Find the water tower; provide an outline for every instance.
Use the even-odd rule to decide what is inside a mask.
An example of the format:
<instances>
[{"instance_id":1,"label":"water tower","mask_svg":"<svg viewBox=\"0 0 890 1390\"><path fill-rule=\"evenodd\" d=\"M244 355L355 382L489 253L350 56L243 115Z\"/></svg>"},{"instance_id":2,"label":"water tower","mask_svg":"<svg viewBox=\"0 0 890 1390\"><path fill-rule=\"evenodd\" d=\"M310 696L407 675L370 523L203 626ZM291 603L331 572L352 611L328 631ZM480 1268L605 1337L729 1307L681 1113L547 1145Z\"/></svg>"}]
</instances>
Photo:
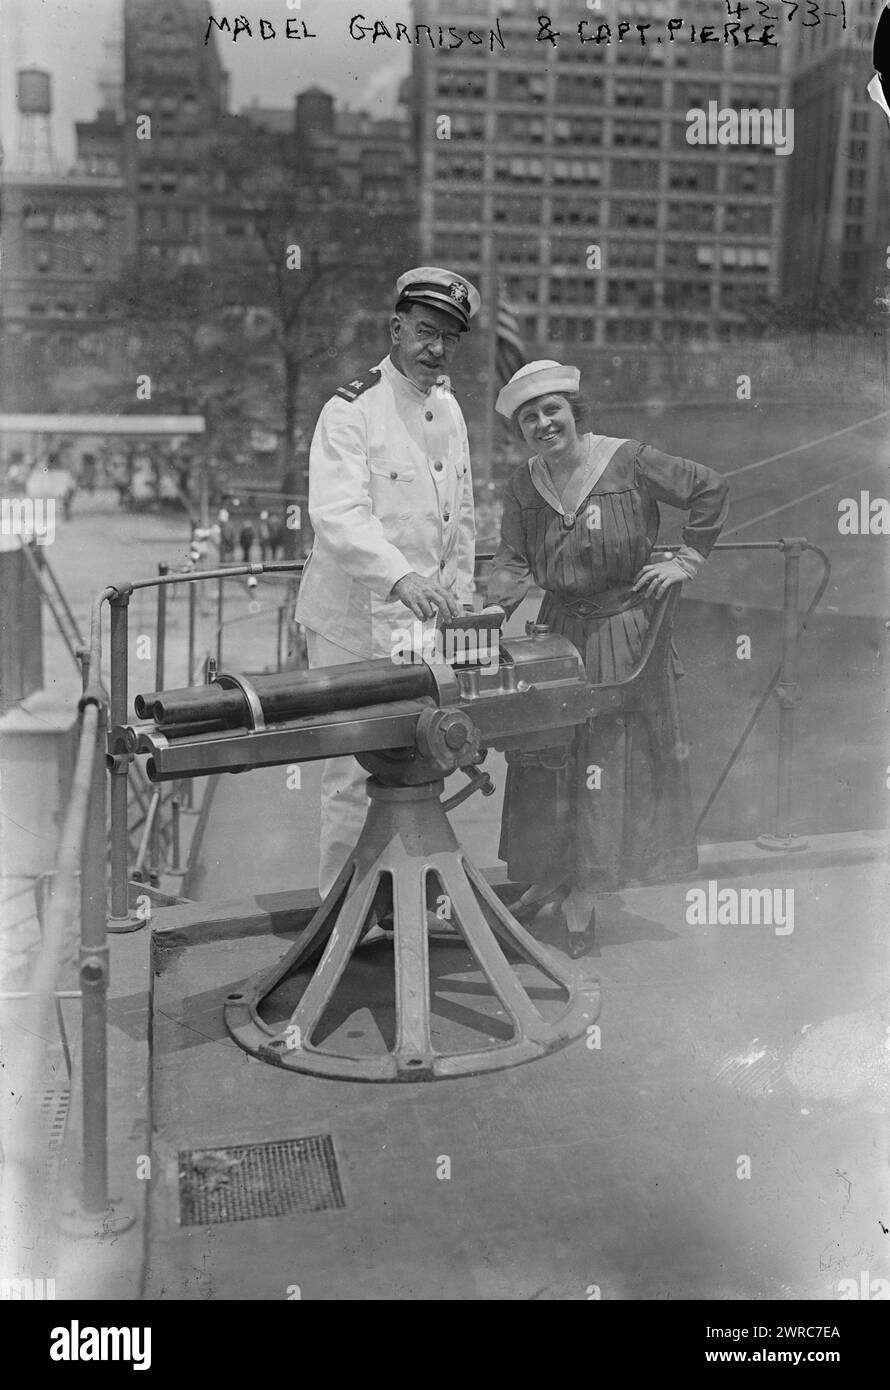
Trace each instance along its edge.
<instances>
[{"instance_id":1,"label":"water tower","mask_svg":"<svg viewBox=\"0 0 890 1390\"><path fill-rule=\"evenodd\" d=\"M34 67L17 71L17 103L19 114L19 143L17 160L19 172L34 174L56 174L57 168L52 146L51 118L52 102L50 72Z\"/></svg>"}]
</instances>

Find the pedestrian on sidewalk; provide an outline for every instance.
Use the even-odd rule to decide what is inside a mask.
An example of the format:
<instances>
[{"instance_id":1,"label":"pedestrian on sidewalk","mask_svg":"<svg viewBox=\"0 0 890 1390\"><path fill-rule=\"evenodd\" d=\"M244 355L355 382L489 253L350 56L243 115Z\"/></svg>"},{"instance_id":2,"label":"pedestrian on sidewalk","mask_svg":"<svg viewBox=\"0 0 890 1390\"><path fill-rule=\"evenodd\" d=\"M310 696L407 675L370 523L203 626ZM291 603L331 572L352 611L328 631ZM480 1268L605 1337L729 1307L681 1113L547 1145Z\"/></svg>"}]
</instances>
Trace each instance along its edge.
<instances>
[{"instance_id":1,"label":"pedestrian on sidewalk","mask_svg":"<svg viewBox=\"0 0 890 1390\"><path fill-rule=\"evenodd\" d=\"M249 519L245 519L239 534L239 542L242 551L243 561L246 565L251 563L251 553L255 538L255 533L253 525Z\"/></svg>"}]
</instances>

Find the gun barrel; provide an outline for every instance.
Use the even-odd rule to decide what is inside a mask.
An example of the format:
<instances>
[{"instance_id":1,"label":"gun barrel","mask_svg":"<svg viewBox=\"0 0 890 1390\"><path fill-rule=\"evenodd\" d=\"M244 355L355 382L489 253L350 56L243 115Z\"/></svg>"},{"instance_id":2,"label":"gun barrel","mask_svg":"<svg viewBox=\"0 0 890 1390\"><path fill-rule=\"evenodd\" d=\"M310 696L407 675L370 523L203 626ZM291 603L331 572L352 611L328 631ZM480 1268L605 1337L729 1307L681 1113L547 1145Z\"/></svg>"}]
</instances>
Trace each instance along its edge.
<instances>
[{"instance_id":1,"label":"gun barrel","mask_svg":"<svg viewBox=\"0 0 890 1390\"><path fill-rule=\"evenodd\" d=\"M435 696L436 690L433 674L425 663L399 665L386 657L311 671L296 671L252 678L251 685L258 696L265 720L270 723L379 704ZM152 718L160 729L178 736L182 725L195 733L200 726L212 724L215 729L240 727L249 723L245 699L240 690L225 688L212 682L208 685L136 695L134 705L139 718Z\"/></svg>"}]
</instances>

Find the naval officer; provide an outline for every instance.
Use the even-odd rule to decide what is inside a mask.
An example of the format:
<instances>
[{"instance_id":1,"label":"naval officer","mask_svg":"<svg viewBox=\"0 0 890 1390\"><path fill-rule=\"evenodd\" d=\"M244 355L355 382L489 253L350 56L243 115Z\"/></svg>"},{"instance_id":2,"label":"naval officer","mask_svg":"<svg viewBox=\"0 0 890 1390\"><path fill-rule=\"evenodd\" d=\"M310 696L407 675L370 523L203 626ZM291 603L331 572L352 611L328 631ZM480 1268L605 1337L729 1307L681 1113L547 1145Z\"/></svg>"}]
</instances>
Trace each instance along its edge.
<instances>
[{"instance_id":1,"label":"naval officer","mask_svg":"<svg viewBox=\"0 0 890 1390\"><path fill-rule=\"evenodd\" d=\"M399 632L442 615L452 619L472 604L475 538L472 482L466 424L445 372L480 305L480 294L468 280L448 270L426 266L408 271L397 280L395 309L390 321L391 353L364 375L340 388L321 410L309 456L309 515L316 535L300 587L295 617L305 630L310 668L393 655ZM326 897L359 837L367 811L366 772L352 757L327 760L323 767L319 891Z\"/></svg>"}]
</instances>

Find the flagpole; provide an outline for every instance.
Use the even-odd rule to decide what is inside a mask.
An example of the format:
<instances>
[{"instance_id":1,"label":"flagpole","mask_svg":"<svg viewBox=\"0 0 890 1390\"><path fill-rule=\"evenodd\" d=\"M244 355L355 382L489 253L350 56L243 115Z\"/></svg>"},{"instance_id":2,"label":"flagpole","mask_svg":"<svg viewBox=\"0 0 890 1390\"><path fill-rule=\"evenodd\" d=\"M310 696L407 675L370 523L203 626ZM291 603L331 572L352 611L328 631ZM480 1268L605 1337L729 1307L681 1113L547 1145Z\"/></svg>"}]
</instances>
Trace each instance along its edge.
<instances>
[{"instance_id":1,"label":"flagpole","mask_svg":"<svg viewBox=\"0 0 890 1390\"><path fill-rule=\"evenodd\" d=\"M494 407L495 397L494 387L497 382L497 367L498 291L494 245L494 231L490 228L488 236L488 252L486 260L486 293L488 324L487 354L488 358L486 376L488 385L485 394L485 429L484 464L481 481L492 483L497 421Z\"/></svg>"}]
</instances>

